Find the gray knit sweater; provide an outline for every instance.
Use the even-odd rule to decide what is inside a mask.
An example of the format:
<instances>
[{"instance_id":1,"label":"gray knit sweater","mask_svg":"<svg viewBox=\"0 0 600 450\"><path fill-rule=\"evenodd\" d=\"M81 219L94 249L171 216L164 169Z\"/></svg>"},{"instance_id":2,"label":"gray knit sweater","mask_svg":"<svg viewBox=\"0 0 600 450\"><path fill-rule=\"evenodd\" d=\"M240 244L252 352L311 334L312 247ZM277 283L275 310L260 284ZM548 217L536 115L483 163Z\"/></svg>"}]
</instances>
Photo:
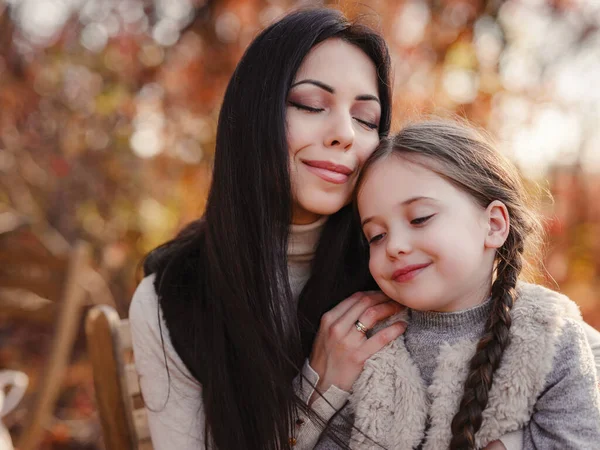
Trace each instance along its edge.
<instances>
[{"instance_id":1,"label":"gray knit sweater","mask_svg":"<svg viewBox=\"0 0 600 450\"><path fill-rule=\"evenodd\" d=\"M489 300L484 303L463 311L445 313L411 310L409 312L409 324L405 333L405 345L412 359L419 369L421 376L427 387L431 384L434 371L437 366L437 361L441 346L445 343L451 345L465 339L472 340L478 340L484 332L486 320L491 310L492 302Z\"/></svg>"},{"instance_id":2,"label":"gray knit sweater","mask_svg":"<svg viewBox=\"0 0 600 450\"><path fill-rule=\"evenodd\" d=\"M591 366L584 335L576 322L568 322L565 327L557 347L552 370L548 375L543 393L536 403L534 417L524 429L523 442L523 449L585 449L600 448L600 415L597 402L590 402L594 397L594 384L587 373L581 368ZM444 343L452 345L464 339L478 340L484 332L486 321L491 309L491 300L473 308L455 313L444 313L411 311L409 324L405 337L406 347L418 368L427 387L431 384L440 350Z\"/></svg>"},{"instance_id":3,"label":"gray knit sweater","mask_svg":"<svg viewBox=\"0 0 600 450\"><path fill-rule=\"evenodd\" d=\"M538 332L540 337L539 352L550 351L554 354L544 362L544 357L503 360L503 371L498 372L494 383L514 392L498 395L498 386L491 392L493 407L484 414L484 432L479 434L480 442L486 442L482 435L492 436L500 429L498 436L512 430L523 429L523 449L600 449L600 399L592 354L574 307L565 297L536 286L525 285L525 292L539 304L547 296L552 297L549 308L559 305L555 311L562 311L559 326L547 325L553 320L551 316L530 320L527 327L520 327L524 313L538 312L544 309L525 308L525 301L519 306L511 334L514 343L529 333L528 340ZM453 313L443 313L410 311L407 331L393 350L378 356L365 371L372 373L361 378L354 387L352 410L362 417L355 424L368 435L381 437L375 440L389 449L410 449L417 445L426 434L432 442L425 442L424 448L442 448L441 443L447 442L448 422L456 409L462 385L452 387L464 374L452 372L463 362L457 351L466 342L476 343L483 333L492 303L488 301L470 309ZM342 411L333 423L345 428L348 440L351 434L357 436L340 417L351 414ZM322 449L336 448L329 438L324 438L317 448ZM352 448L378 448L365 440L356 445L352 438ZM432 409L438 413L431 430L426 424ZM404 361L404 367L390 374L390 367L397 365ZM504 404L501 398L516 398L516 404ZM543 325L531 334L529 329L539 323ZM522 349L537 350L535 345L523 345ZM504 417L513 413L519 417L513 422L513 417ZM523 376L518 380L507 373ZM447 401L444 405L439 401L443 396ZM549 369L541 368L545 363Z\"/></svg>"}]
</instances>

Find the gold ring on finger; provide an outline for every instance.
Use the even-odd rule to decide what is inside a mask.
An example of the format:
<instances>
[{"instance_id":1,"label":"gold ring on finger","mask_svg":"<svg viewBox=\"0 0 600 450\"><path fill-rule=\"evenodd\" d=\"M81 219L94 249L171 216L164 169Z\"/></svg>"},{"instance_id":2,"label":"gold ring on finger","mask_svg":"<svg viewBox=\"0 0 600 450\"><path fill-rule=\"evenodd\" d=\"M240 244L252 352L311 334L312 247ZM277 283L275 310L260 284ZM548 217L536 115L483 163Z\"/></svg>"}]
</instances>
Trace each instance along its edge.
<instances>
[{"instance_id":1,"label":"gold ring on finger","mask_svg":"<svg viewBox=\"0 0 600 450\"><path fill-rule=\"evenodd\" d=\"M362 333L365 334L368 332L368 328L359 320L356 320L355 324L354 324L357 330Z\"/></svg>"}]
</instances>

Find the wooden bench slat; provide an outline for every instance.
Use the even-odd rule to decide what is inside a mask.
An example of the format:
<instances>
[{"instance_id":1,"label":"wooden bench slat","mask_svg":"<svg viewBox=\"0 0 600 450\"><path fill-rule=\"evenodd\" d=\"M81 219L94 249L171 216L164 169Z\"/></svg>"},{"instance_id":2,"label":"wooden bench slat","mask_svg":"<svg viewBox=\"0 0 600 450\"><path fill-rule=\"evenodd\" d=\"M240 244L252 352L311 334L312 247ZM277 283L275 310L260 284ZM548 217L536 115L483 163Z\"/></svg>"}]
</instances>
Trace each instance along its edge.
<instances>
[{"instance_id":1,"label":"wooden bench slat","mask_svg":"<svg viewBox=\"0 0 600 450\"><path fill-rule=\"evenodd\" d=\"M88 346L94 367L94 374L98 407L103 424L103 429L107 448L116 449L134 448L148 450L152 449L149 427L145 408L135 409L134 404L134 397L138 397L141 393L138 375L133 362L128 362L132 344L130 326L128 319L120 319L117 312L113 307L105 305L96 305L88 314L86 329L88 336ZM106 347L112 347L112 351L107 352Z\"/></svg>"}]
</instances>

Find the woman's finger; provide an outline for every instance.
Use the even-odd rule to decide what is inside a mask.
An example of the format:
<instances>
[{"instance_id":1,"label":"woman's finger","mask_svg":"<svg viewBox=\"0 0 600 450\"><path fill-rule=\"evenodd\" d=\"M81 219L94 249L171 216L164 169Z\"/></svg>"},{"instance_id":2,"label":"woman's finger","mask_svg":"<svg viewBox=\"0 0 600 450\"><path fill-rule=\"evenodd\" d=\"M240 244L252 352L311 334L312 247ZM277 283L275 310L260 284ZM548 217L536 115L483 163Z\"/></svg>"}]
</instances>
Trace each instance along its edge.
<instances>
[{"instance_id":1,"label":"woman's finger","mask_svg":"<svg viewBox=\"0 0 600 450\"><path fill-rule=\"evenodd\" d=\"M389 298L383 293L379 291L374 292L364 293L363 296L357 301L341 316L338 319L334 325L339 333L345 335L351 330L356 331L355 324L357 320L361 317L366 310L376 305L384 303L389 301Z\"/></svg>"},{"instance_id":2,"label":"woman's finger","mask_svg":"<svg viewBox=\"0 0 600 450\"><path fill-rule=\"evenodd\" d=\"M392 300L387 301L370 307L361 314L358 319L361 323L369 329L372 329L377 323L403 311L406 307Z\"/></svg>"},{"instance_id":3,"label":"woman's finger","mask_svg":"<svg viewBox=\"0 0 600 450\"><path fill-rule=\"evenodd\" d=\"M335 323L351 309L355 305L364 297L372 294L378 291L360 291L355 293L349 297L345 299L323 315L321 321L321 326L329 327Z\"/></svg>"},{"instance_id":4,"label":"woman's finger","mask_svg":"<svg viewBox=\"0 0 600 450\"><path fill-rule=\"evenodd\" d=\"M367 335L367 331L372 329L376 324L394 315L399 313L405 309L405 307L392 300L385 301L387 302L377 304L368 308L359 316L358 320L364 328L362 332L356 322L354 327L352 327L348 333L348 339L351 339L347 342L350 346L353 341L357 345L361 343Z\"/></svg>"},{"instance_id":5,"label":"woman's finger","mask_svg":"<svg viewBox=\"0 0 600 450\"><path fill-rule=\"evenodd\" d=\"M363 363L369 358L379 351L388 344L403 334L406 329L407 324L406 322L400 321L386 327L376 333L365 341L357 350L357 359Z\"/></svg>"}]
</instances>

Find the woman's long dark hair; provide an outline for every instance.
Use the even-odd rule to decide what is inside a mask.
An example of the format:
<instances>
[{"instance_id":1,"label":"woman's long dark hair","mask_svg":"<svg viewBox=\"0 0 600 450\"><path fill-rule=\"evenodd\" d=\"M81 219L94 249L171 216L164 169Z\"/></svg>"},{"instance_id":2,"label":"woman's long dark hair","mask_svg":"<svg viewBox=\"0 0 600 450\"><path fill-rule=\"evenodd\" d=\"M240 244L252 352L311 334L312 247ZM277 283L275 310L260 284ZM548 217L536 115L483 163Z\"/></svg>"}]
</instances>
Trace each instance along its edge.
<instances>
[{"instance_id":1,"label":"woman's long dark hair","mask_svg":"<svg viewBox=\"0 0 600 450\"><path fill-rule=\"evenodd\" d=\"M173 346L194 377L201 383L207 436L218 449L278 449L291 447L288 440L293 431L296 407L305 407L294 394L291 383L311 349L321 315L348 295L369 285L368 258L350 208L345 207L329 219L322 234L313 264L312 276L301 295L298 311L293 305L287 270L287 242L292 213L292 201L285 122L286 101L295 73L313 46L329 38L340 38L362 49L376 65L382 111L379 134L388 134L390 123L389 55L383 38L369 28L348 22L339 11L322 8L293 12L264 30L249 46L231 78L225 94L219 118L212 183L204 216L184 229L176 238L150 253L144 264L145 275L156 273L155 286Z\"/></svg>"},{"instance_id":2,"label":"woman's long dark hair","mask_svg":"<svg viewBox=\"0 0 600 450\"><path fill-rule=\"evenodd\" d=\"M510 219L510 228L506 241L496 252L494 280L491 287L492 310L485 326L485 331L470 362L469 371L459 409L451 423L452 436L450 450L473 450L477 447L475 437L481 426L495 372L509 343L509 332L511 325L511 310L516 299L516 285L525 261L537 259L541 240L542 228L516 168L482 135L471 128L452 121L432 120L408 125L393 138L384 140L367 161L360 175L355 192L356 196L374 164L391 157L397 157L420 164L437 173L461 190L469 194L484 209L493 201L499 200L506 206Z\"/></svg>"}]
</instances>

